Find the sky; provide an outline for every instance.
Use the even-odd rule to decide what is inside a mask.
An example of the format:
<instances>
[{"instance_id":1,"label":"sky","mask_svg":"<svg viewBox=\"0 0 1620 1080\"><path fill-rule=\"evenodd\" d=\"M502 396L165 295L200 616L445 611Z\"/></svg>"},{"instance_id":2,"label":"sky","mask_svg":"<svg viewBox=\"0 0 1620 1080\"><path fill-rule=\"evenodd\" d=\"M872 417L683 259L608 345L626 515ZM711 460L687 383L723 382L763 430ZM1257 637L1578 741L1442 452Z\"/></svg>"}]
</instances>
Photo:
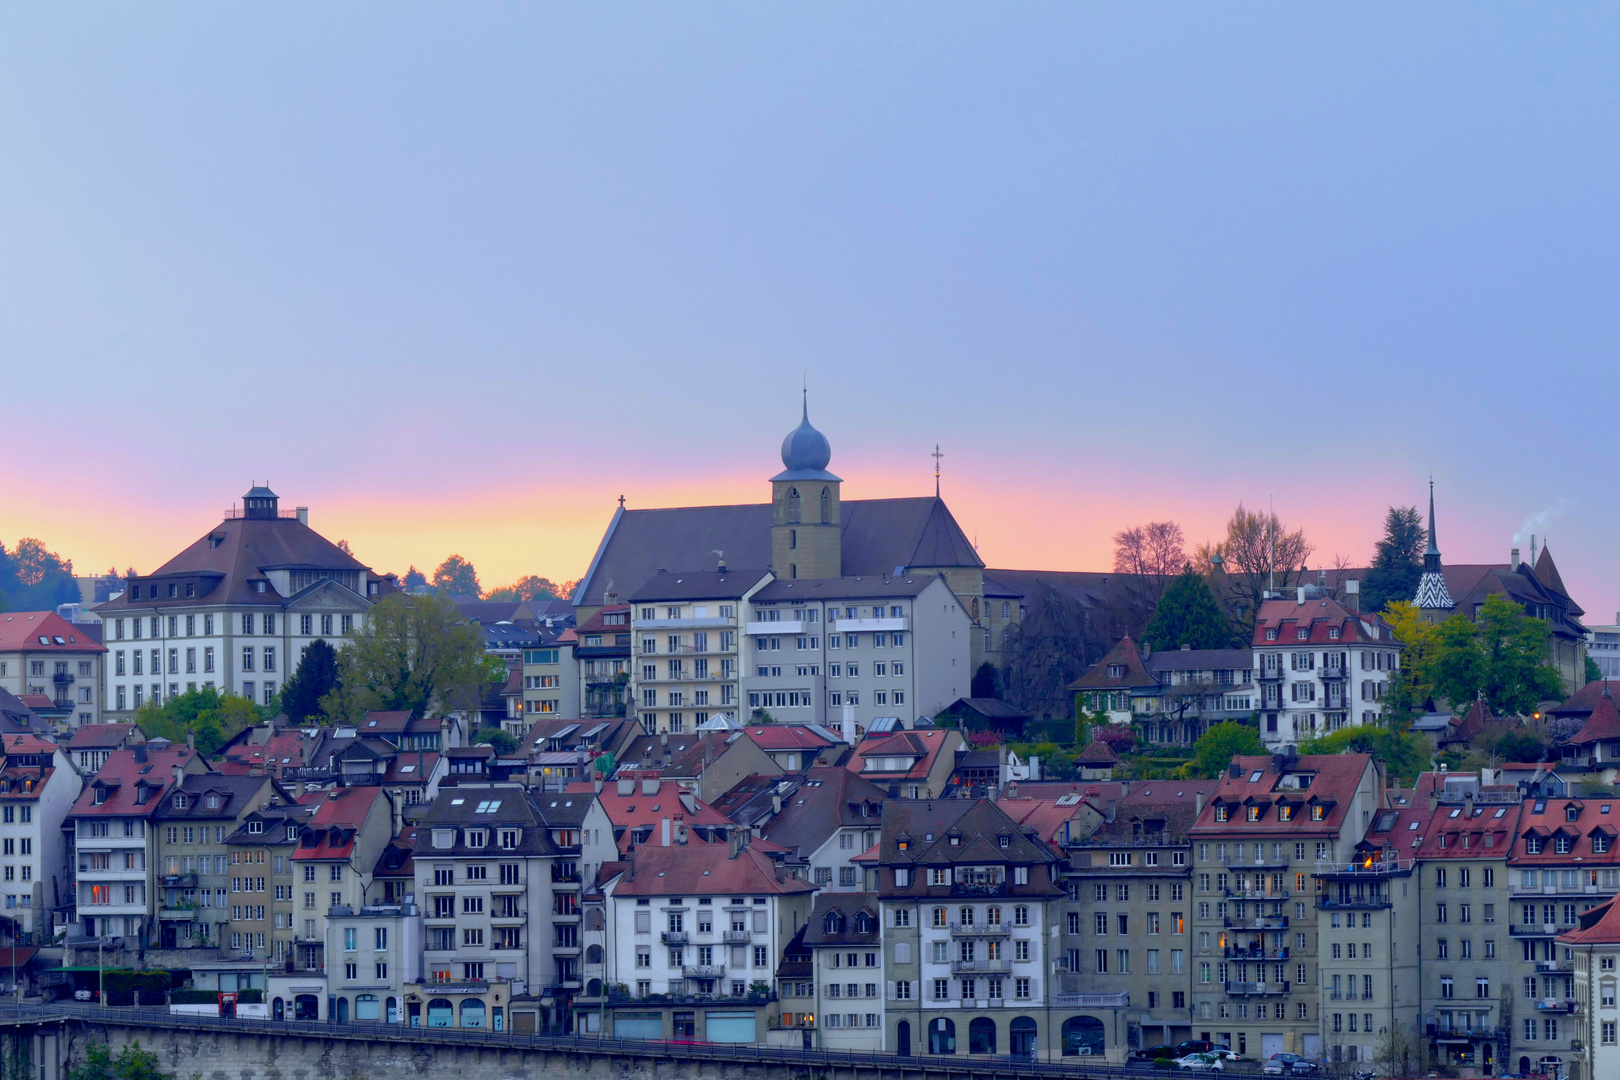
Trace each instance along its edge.
<instances>
[{"instance_id":1,"label":"sky","mask_svg":"<svg viewBox=\"0 0 1620 1080\"><path fill-rule=\"evenodd\" d=\"M98 6L0 3L0 371L10 422L0 486L0 542L37 535L84 570L155 567L202 534L258 480L379 571L432 566L453 551L475 562L487 587L533 572L561 581L581 575L621 493L632 507L763 500L807 385L812 419L829 437L846 498L930 493L938 443L944 496L990 566L1106 570L1119 528L1172 518L1194 543L1218 535L1235 504L1267 505L1314 540L1313 565L1368 560L1389 504L1422 504L1433 476L1447 562L1507 561L1509 546L1547 538L1590 623L1620 609L1610 543L1620 525L1608 436L1616 390L1620 12L1614 5L951 4L166 4Z\"/></svg>"}]
</instances>

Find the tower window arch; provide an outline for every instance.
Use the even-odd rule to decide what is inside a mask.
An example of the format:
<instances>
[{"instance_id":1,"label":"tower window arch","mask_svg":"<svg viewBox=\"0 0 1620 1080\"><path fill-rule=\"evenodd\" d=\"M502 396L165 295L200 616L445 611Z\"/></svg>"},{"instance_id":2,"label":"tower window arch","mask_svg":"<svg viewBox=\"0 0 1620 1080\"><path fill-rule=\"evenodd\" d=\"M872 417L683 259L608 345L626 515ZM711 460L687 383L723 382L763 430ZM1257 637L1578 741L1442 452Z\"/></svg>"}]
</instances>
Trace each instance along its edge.
<instances>
[{"instance_id":1,"label":"tower window arch","mask_svg":"<svg viewBox=\"0 0 1620 1080\"><path fill-rule=\"evenodd\" d=\"M824 486L821 491L820 496L820 523L825 524L829 522L830 504L830 489Z\"/></svg>"},{"instance_id":2,"label":"tower window arch","mask_svg":"<svg viewBox=\"0 0 1620 1080\"><path fill-rule=\"evenodd\" d=\"M787 520L795 524L800 520L801 506L801 498L796 486L789 488L787 499Z\"/></svg>"}]
</instances>

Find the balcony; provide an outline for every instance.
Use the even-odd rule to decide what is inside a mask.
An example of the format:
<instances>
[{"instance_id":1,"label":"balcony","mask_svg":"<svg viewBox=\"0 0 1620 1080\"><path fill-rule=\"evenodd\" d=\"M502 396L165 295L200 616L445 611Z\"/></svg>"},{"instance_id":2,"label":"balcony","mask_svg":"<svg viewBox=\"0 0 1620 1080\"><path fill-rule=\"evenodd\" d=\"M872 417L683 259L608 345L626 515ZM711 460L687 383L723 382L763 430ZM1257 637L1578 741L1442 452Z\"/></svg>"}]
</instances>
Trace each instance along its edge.
<instances>
[{"instance_id":1,"label":"balcony","mask_svg":"<svg viewBox=\"0 0 1620 1080\"><path fill-rule=\"evenodd\" d=\"M159 921L193 921L196 917L197 908L188 906L167 906L159 908Z\"/></svg>"},{"instance_id":2,"label":"balcony","mask_svg":"<svg viewBox=\"0 0 1620 1080\"><path fill-rule=\"evenodd\" d=\"M1346 899L1317 896L1315 903L1316 909L1326 911L1351 910L1380 910L1392 907L1391 901L1380 896L1354 898Z\"/></svg>"},{"instance_id":3,"label":"balcony","mask_svg":"<svg viewBox=\"0 0 1620 1080\"><path fill-rule=\"evenodd\" d=\"M1431 1015L1425 1019L1425 1033L1428 1037L1444 1041L1505 1041L1509 1039L1508 1028L1488 1025L1481 1017L1481 1023L1475 1024L1470 1017L1460 1016L1447 1021Z\"/></svg>"},{"instance_id":4,"label":"balcony","mask_svg":"<svg viewBox=\"0 0 1620 1080\"><path fill-rule=\"evenodd\" d=\"M1328 878L1344 878L1366 880L1379 876L1398 875L1406 876L1412 872L1414 865L1411 859L1404 860L1398 859L1388 860L1368 858L1342 864L1318 860L1312 872L1314 876Z\"/></svg>"},{"instance_id":5,"label":"balcony","mask_svg":"<svg viewBox=\"0 0 1620 1080\"><path fill-rule=\"evenodd\" d=\"M729 944L750 944L752 936L750 932L745 930L727 930L722 935L722 942Z\"/></svg>"},{"instance_id":6,"label":"balcony","mask_svg":"<svg viewBox=\"0 0 1620 1080\"><path fill-rule=\"evenodd\" d=\"M159 884L164 887L187 888L192 888L196 887L198 879L196 874L174 874L164 875L160 880Z\"/></svg>"},{"instance_id":7,"label":"balcony","mask_svg":"<svg viewBox=\"0 0 1620 1080\"><path fill-rule=\"evenodd\" d=\"M1227 888L1222 891L1227 899L1263 902L1263 901L1289 900L1293 895L1291 891L1286 889L1277 889L1268 891L1256 890L1236 890Z\"/></svg>"},{"instance_id":8,"label":"balcony","mask_svg":"<svg viewBox=\"0 0 1620 1080\"><path fill-rule=\"evenodd\" d=\"M1006 881L996 881L992 882L953 882L950 895L967 897L990 896L1001 896L1006 894Z\"/></svg>"},{"instance_id":9,"label":"balcony","mask_svg":"<svg viewBox=\"0 0 1620 1080\"><path fill-rule=\"evenodd\" d=\"M1349 671L1341 667L1325 667L1320 670L1320 678L1324 680L1341 680L1349 677Z\"/></svg>"},{"instance_id":10,"label":"balcony","mask_svg":"<svg viewBox=\"0 0 1620 1080\"><path fill-rule=\"evenodd\" d=\"M553 911L552 920L555 923L571 924L579 922L582 916L582 912L576 909L572 911L560 912ZM501 916L502 919L507 916Z\"/></svg>"},{"instance_id":11,"label":"balcony","mask_svg":"<svg viewBox=\"0 0 1620 1080\"><path fill-rule=\"evenodd\" d=\"M1271 950L1255 949L1247 949L1229 946L1222 951L1223 959L1239 961L1287 961L1290 957L1290 949L1286 947Z\"/></svg>"},{"instance_id":12,"label":"balcony","mask_svg":"<svg viewBox=\"0 0 1620 1080\"><path fill-rule=\"evenodd\" d=\"M951 937L969 937L976 938L1005 937L1010 936L1010 928L1002 924L961 924L953 922L948 925Z\"/></svg>"},{"instance_id":13,"label":"balcony","mask_svg":"<svg viewBox=\"0 0 1620 1080\"><path fill-rule=\"evenodd\" d=\"M726 975L726 968L722 965L708 964L710 965L682 965L682 977L689 978L720 979Z\"/></svg>"},{"instance_id":14,"label":"balcony","mask_svg":"<svg viewBox=\"0 0 1620 1080\"><path fill-rule=\"evenodd\" d=\"M906 617L884 617L886 618L842 619L828 623L829 632L852 633L865 632L910 631L910 620Z\"/></svg>"},{"instance_id":15,"label":"balcony","mask_svg":"<svg viewBox=\"0 0 1620 1080\"><path fill-rule=\"evenodd\" d=\"M1130 1006L1130 996L1128 992L1115 993L1060 993L1053 995L1054 1006L1061 1008L1125 1008Z\"/></svg>"},{"instance_id":16,"label":"balcony","mask_svg":"<svg viewBox=\"0 0 1620 1080\"><path fill-rule=\"evenodd\" d=\"M1572 999L1556 998L1543 998L1535 1001L1536 1012L1552 1014L1575 1014L1578 1010L1578 1002Z\"/></svg>"},{"instance_id":17,"label":"balcony","mask_svg":"<svg viewBox=\"0 0 1620 1080\"><path fill-rule=\"evenodd\" d=\"M486 992L490 984L485 980L433 980L425 979L420 984L424 991L433 991L445 993L464 993L473 994Z\"/></svg>"},{"instance_id":18,"label":"balcony","mask_svg":"<svg viewBox=\"0 0 1620 1080\"><path fill-rule=\"evenodd\" d=\"M1509 926L1510 937L1553 937L1576 928L1573 924L1563 925L1552 923L1537 923L1529 924L1517 923Z\"/></svg>"},{"instance_id":19,"label":"balcony","mask_svg":"<svg viewBox=\"0 0 1620 1080\"><path fill-rule=\"evenodd\" d=\"M665 931L660 934L660 939L663 944L670 945L685 945L689 943L689 933L683 930L681 931Z\"/></svg>"},{"instance_id":20,"label":"balcony","mask_svg":"<svg viewBox=\"0 0 1620 1080\"><path fill-rule=\"evenodd\" d=\"M1573 958L1562 959L1537 961L1535 966L1538 973L1573 972Z\"/></svg>"},{"instance_id":21,"label":"balcony","mask_svg":"<svg viewBox=\"0 0 1620 1080\"><path fill-rule=\"evenodd\" d=\"M749 635L798 635L806 633L806 623L801 621L759 622L750 621L746 625L745 632Z\"/></svg>"},{"instance_id":22,"label":"balcony","mask_svg":"<svg viewBox=\"0 0 1620 1080\"><path fill-rule=\"evenodd\" d=\"M975 974L1008 974L1011 969L1010 961L1006 959L979 959L975 960L960 960L952 961L951 968L953 972Z\"/></svg>"},{"instance_id":23,"label":"balcony","mask_svg":"<svg viewBox=\"0 0 1620 1080\"><path fill-rule=\"evenodd\" d=\"M1290 921L1288 916L1265 916L1256 915L1235 918L1231 916L1225 917L1223 921L1225 928L1229 930L1252 931L1280 931L1289 929Z\"/></svg>"},{"instance_id":24,"label":"balcony","mask_svg":"<svg viewBox=\"0 0 1620 1080\"><path fill-rule=\"evenodd\" d=\"M719 617L637 620L633 628L638 631L697 629L728 629L734 627L734 619Z\"/></svg>"},{"instance_id":25,"label":"balcony","mask_svg":"<svg viewBox=\"0 0 1620 1080\"><path fill-rule=\"evenodd\" d=\"M557 955L574 955L580 953L582 948L577 939L571 942L554 942L552 949L553 953Z\"/></svg>"},{"instance_id":26,"label":"balcony","mask_svg":"<svg viewBox=\"0 0 1620 1080\"><path fill-rule=\"evenodd\" d=\"M1230 996L1271 996L1288 994L1292 983L1286 981L1276 982L1229 982L1225 984L1226 993Z\"/></svg>"}]
</instances>

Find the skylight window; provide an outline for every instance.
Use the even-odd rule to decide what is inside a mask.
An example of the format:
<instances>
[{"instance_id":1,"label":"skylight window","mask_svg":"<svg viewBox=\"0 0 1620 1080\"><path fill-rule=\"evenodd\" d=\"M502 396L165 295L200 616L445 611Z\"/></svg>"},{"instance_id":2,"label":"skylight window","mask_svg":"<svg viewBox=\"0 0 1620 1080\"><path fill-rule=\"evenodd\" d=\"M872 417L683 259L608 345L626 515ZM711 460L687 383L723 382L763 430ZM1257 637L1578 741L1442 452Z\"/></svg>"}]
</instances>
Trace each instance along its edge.
<instances>
[{"instance_id":1,"label":"skylight window","mask_svg":"<svg viewBox=\"0 0 1620 1080\"><path fill-rule=\"evenodd\" d=\"M1506 808L1498 808L1493 816L1494 818L1499 819L1503 817L1506 812Z\"/></svg>"},{"instance_id":2,"label":"skylight window","mask_svg":"<svg viewBox=\"0 0 1620 1080\"><path fill-rule=\"evenodd\" d=\"M501 800L486 800L480 802L474 812L480 814L489 814L498 811L501 804Z\"/></svg>"},{"instance_id":3,"label":"skylight window","mask_svg":"<svg viewBox=\"0 0 1620 1080\"><path fill-rule=\"evenodd\" d=\"M1250 775L1249 782L1254 783L1258 782L1261 778L1263 774L1263 770L1256 770Z\"/></svg>"},{"instance_id":4,"label":"skylight window","mask_svg":"<svg viewBox=\"0 0 1620 1080\"><path fill-rule=\"evenodd\" d=\"M1414 821L1409 824L1409 831L1416 831L1420 824L1416 821Z\"/></svg>"},{"instance_id":5,"label":"skylight window","mask_svg":"<svg viewBox=\"0 0 1620 1080\"><path fill-rule=\"evenodd\" d=\"M466 801L462 798L452 798L450 805L461 805Z\"/></svg>"},{"instance_id":6,"label":"skylight window","mask_svg":"<svg viewBox=\"0 0 1620 1080\"><path fill-rule=\"evenodd\" d=\"M1461 810L1460 808L1454 809L1449 813L1448 817L1454 819L1458 818L1461 814Z\"/></svg>"}]
</instances>

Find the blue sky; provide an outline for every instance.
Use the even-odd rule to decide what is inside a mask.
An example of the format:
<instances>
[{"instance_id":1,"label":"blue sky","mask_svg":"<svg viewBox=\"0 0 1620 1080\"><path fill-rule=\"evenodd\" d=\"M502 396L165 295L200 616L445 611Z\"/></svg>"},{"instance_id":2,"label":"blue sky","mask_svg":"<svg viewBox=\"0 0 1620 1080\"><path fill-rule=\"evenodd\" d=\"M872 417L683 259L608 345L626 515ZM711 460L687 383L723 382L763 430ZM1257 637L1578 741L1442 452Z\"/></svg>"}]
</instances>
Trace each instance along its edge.
<instances>
[{"instance_id":1,"label":"blue sky","mask_svg":"<svg viewBox=\"0 0 1620 1080\"><path fill-rule=\"evenodd\" d=\"M39 434L15 440L0 488L0 541L41 534L83 566L155 566L263 477L385 570L462 551L492 578L578 575L618 493L635 505L761 496L804 378L849 496L926 492L936 441L945 447L946 493L991 565L1102 568L1120 526L1172 516L1202 540L1241 498L1308 527L1320 553L1365 559L1389 502L1420 502L1431 471L1441 488L1442 547L1451 561L1497 561L1536 514L1580 603L1605 620L1620 604L1607 538L1619 527L1607 435L1614 384L1620 11L1610 6L1324 5L166 5L106 7L0 6L0 356L15 419Z\"/></svg>"}]
</instances>

